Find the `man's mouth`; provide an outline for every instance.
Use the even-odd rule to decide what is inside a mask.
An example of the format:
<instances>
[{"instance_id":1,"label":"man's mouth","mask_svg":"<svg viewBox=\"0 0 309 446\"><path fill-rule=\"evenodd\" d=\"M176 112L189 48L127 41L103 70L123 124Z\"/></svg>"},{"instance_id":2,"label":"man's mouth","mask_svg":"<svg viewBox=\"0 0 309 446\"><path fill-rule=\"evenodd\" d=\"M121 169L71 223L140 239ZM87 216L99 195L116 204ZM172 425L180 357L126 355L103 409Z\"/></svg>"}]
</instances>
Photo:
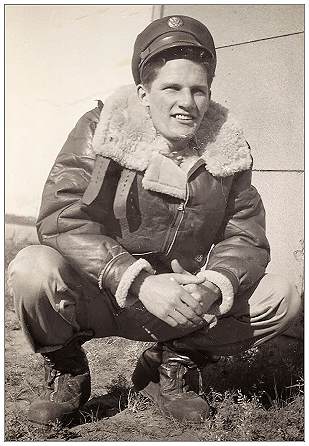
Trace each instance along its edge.
<instances>
[{"instance_id":1,"label":"man's mouth","mask_svg":"<svg viewBox=\"0 0 309 446\"><path fill-rule=\"evenodd\" d=\"M174 114L173 117L178 120L183 121L191 121L195 119L192 115L182 114Z\"/></svg>"}]
</instances>

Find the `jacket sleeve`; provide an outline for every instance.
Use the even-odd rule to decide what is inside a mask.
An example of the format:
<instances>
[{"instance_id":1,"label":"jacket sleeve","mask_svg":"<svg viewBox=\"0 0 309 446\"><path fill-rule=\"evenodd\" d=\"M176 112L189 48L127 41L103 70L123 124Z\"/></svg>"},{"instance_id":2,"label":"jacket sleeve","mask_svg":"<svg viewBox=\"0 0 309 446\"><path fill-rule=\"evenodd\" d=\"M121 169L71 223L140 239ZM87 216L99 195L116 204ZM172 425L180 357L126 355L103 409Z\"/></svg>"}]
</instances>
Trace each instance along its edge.
<instances>
[{"instance_id":1,"label":"jacket sleeve","mask_svg":"<svg viewBox=\"0 0 309 446\"><path fill-rule=\"evenodd\" d=\"M103 222L92 221L87 212L87 207L81 200L90 181L96 158L92 148L92 138L100 115L98 107L83 116L69 135L51 170L43 191L41 206L37 223L38 236L41 243L52 247L61 253L72 265L79 272L93 282L97 283L100 288L108 288L116 298L120 306L124 305L126 295L132 282L142 269L153 273L151 266L146 260L142 259L137 260L124 249L119 243L107 236Z\"/></svg>"},{"instance_id":2,"label":"jacket sleeve","mask_svg":"<svg viewBox=\"0 0 309 446\"><path fill-rule=\"evenodd\" d=\"M252 171L248 170L236 174L229 197L225 221L218 234L216 242L210 254L204 275L206 279L214 283L221 289L222 297L222 303L219 313L224 314L231 308L235 294L244 292L260 279L263 275L270 258L270 249L265 233L265 210L260 196L257 191L251 184Z\"/></svg>"}]
</instances>

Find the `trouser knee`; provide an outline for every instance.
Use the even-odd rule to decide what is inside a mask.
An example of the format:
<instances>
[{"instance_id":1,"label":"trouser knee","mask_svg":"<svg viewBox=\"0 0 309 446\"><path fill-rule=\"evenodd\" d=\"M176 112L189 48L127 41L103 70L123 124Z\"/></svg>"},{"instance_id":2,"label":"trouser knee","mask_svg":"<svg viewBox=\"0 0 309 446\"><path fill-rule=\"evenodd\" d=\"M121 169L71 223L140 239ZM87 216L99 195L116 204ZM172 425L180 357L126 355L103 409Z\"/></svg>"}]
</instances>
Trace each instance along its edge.
<instances>
[{"instance_id":1,"label":"trouser knee","mask_svg":"<svg viewBox=\"0 0 309 446\"><path fill-rule=\"evenodd\" d=\"M71 266L56 250L46 246L35 245L22 249L9 266L9 287L13 296L17 315L24 333L34 351L42 351L42 347L63 345L74 333L79 331L80 327L77 321L77 306L79 301L78 284L78 278Z\"/></svg>"},{"instance_id":2,"label":"trouser knee","mask_svg":"<svg viewBox=\"0 0 309 446\"><path fill-rule=\"evenodd\" d=\"M296 287L284 278L280 276L274 275L269 275L269 279L271 280L272 298L274 301L274 307L278 306L277 314L278 328L278 332L281 332L288 328L295 318L299 312L301 307L301 299Z\"/></svg>"},{"instance_id":3,"label":"trouser knee","mask_svg":"<svg viewBox=\"0 0 309 446\"><path fill-rule=\"evenodd\" d=\"M271 274L267 274L262 278L257 287L248 295L238 296L238 308L235 304L234 313L232 308L230 316L219 318L217 325L209 330L200 330L186 337L174 341L177 346L182 348L186 347L201 351L224 355L231 355L239 353L251 347L259 345L283 333L291 324L299 311L301 305L301 301L295 286L291 284L283 278L279 276Z\"/></svg>"},{"instance_id":4,"label":"trouser knee","mask_svg":"<svg viewBox=\"0 0 309 446\"><path fill-rule=\"evenodd\" d=\"M16 309L18 311L21 305L26 309L31 311L39 305L43 304L42 300L46 299L45 289L50 288L50 283L53 278L62 276L62 272L66 266L65 259L56 251L49 247L41 245L32 245L21 250L10 264L8 270L8 277L9 289L14 298Z\"/></svg>"}]
</instances>

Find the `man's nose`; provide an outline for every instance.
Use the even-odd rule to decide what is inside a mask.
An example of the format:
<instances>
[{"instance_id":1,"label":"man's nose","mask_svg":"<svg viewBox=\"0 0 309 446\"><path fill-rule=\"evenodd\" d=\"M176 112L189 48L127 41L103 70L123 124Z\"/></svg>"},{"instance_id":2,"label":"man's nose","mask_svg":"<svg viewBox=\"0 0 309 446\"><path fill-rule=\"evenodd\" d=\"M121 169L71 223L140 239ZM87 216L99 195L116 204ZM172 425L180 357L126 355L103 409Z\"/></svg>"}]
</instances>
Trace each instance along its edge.
<instances>
[{"instance_id":1,"label":"man's nose","mask_svg":"<svg viewBox=\"0 0 309 446\"><path fill-rule=\"evenodd\" d=\"M184 89L179 92L178 105L184 108L191 108L195 106L195 103L194 98L190 89Z\"/></svg>"}]
</instances>

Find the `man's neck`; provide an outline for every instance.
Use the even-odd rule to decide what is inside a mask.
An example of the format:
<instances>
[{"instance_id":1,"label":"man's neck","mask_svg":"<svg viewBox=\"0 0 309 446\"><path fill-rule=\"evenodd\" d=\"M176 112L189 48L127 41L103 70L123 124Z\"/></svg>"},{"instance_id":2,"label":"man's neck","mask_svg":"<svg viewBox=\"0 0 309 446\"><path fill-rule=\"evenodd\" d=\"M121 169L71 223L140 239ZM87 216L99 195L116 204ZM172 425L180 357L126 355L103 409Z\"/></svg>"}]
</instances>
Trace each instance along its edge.
<instances>
[{"instance_id":1,"label":"man's neck","mask_svg":"<svg viewBox=\"0 0 309 446\"><path fill-rule=\"evenodd\" d=\"M184 138L182 139L178 138L180 139L169 141L167 139L167 144L169 148L170 152L178 152L182 153L192 149L194 147L194 143L192 139L193 138L188 139Z\"/></svg>"}]
</instances>

